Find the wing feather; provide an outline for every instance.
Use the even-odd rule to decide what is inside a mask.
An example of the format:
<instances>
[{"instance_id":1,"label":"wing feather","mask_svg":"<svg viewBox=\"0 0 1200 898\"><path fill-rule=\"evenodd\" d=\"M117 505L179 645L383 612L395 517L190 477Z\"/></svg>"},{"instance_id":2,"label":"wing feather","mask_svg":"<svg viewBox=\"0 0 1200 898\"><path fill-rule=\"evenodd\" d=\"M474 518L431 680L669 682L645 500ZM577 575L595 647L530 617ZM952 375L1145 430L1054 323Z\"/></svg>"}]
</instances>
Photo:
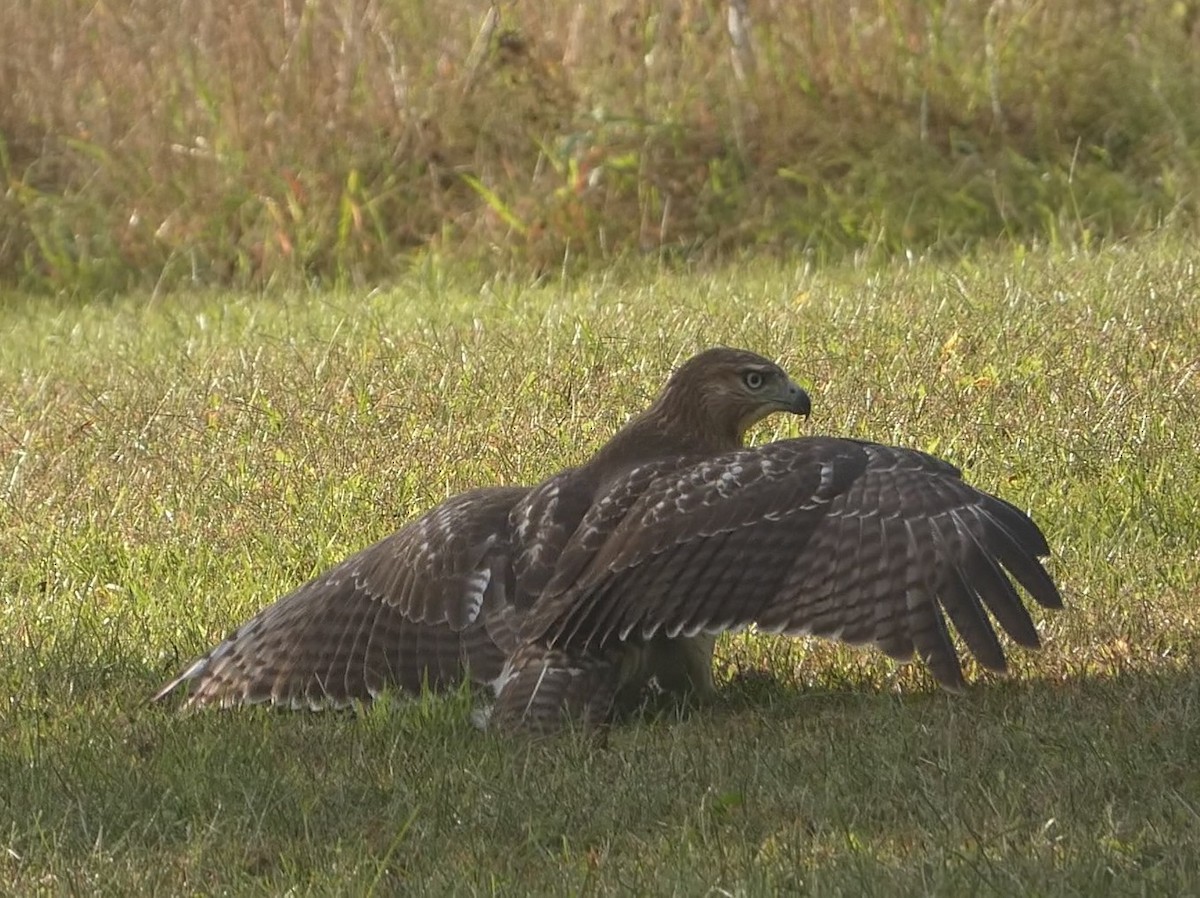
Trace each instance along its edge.
<instances>
[{"instance_id":1,"label":"wing feather","mask_svg":"<svg viewBox=\"0 0 1200 898\"><path fill-rule=\"evenodd\" d=\"M1004 656L991 617L1020 645L1037 646L1037 629L1006 571L1042 606L1061 607L1059 592L1038 559L1049 550L1038 526L1019 509L963 482L958 469L925 453L849 440L812 438L783 441L710 458L639 482L634 500L623 483L622 514L596 515L597 525L573 545L569 568L552 575L522 629L526 641L564 648L577 644L599 651L611 641L692 636L756 624L760 629L873 644L901 661L919 655L942 686L958 690L965 681L946 617L985 667L1004 670Z\"/></svg>"},{"instance_id":2,"label":"wing feather","mask_svg":"<svg viewBox=\"0 0 1200 898\"><path fill-rule=\"evenodd\" d=\"M652 479L585 565L573 559L578 576L567 585L557 577L558 591L547 590L532 608L525 631L527 639L543 638L552 627L557 641L566 633L596 632L605 641L621 631L653 632L661 627L663 608L683 609L693 590L715 591L727 596L726 611L738 608L740 600L759 601L759 574L777 572L779 564L752 569L739 554L748 544L735 540L730 550L720 551L727 541L711 542L703 578L685 580L687 590L663 577L667 590L654 596L626 588L613 590L621 609L602 609L588 594L613 581L630 582L623 574L637 567L671 565L689 545L748 528L766 531L777 525L793 531L790 541L797 551L825 506L853 475L863 453L845 441L818 438L780 442L715 457ZM602 629L585 627L579 618L590 613L603 613L609 623Z\"/></svg>"},{"instance_id":3,"label":"wing feather","mask_svg":"<svg viewBox=\"0 0 1200 898\"><path fill-rule=\"evenodd\" d=\"M1032 619L1009 579L994 559L982 537L973 527L968 527L965 532L970 545L967 550L967 559L964 569L967 581L990 612L1014 641L1027 648L1039 648L1040 641ZM978 515L971 515L977 527L979 522Z\"/></svg>"},{"instance_id":4,"label":"wing feather","mask_svg":"<svg viewBox=\"0 0 1200 898\"><path fill-rule=\"evenodd\" d=\"M684 602L687 596L695 596L698 605L709 606L712 593L710 589L707 594L702 593L703 585L711 580L710 569L720 549L712 544L720 537L699 539L679 547L669 564L663 564L647 587L655 594L667 593L674 583L676 593ZM641 638L648 640L654 638L658 627L652 622L640 630ZM627 624L620 634L624 640L639 622L634 621Z\"/></svg>"},{"instance_id":5,"label":"wing feather","mask_svg":"<svg viewBox=\"0 0 1200 898\"><path fill-rule=\"evenodd\" d=\"M895 568L906 556L907 529L899 515L895 514L889 518L880 520L880 561L873 577L869 579L864 601L873 605L874 644L893 659L902 662L910 661L915 654L915 646L906 610L906 600L903 592L897 589Z\"/></svg>"},{"instance_id":6,"label":"wing feather","mask_svg":"<svg viewBox=\"0 0 1200 898\"><path fill-rule=\"evenodd\" d=\"M915 522L906 522L908 533L907 547L908 551L907 580L905 598L908 609L908 630L917 654L928 667L939 684L950 691L959 691L965 687L962 670L942 613L939 607L933 583L937 570L936 541L921 538L927 522L919 519Z\"/></svg>"},{"instance_id":7,"label":"wing feather","mask_svg":"<svg viewBox=\"0 0 1200 898\"><path fill-rule=\"evenodd\" d=\"M940 597L942 606L973 655L987 668L999 672L1005 671L1007 666L1002 647L984 608L964 577L961 565L957 562L939 566L936 576L936 592ZM939 544L939 554L948 558L961 556L959 531L955 528L952 517L944 518L932 522L932 535Z\"/></svg>"},{"instance_id":8,"label":"wing feather","mask_svg":"<svg viewBox=\"0 0 1200 898\"><path fill-rule=\"evenodd\" d=\"M1027 517L1013 519L1014 508L1006 502L989 496L993 500L982 507L982 511L991 521L989 548L995 557L1039 604L1046 608L1061 609L1063 604L1059 590L1037 558L1049 554L1044 537Z\"/></svg>"},{"instance_id":9,"label":"wing feather","mask_svg":"<svg viewBox=\"0 0 1200 898\"><path fill-rule=\"evenodd\" d=\"M267 607L161 689L154 698L161 699L184 682L191 687L186 706L268 703L294 707L336 707L371 698L389 685L408 691L420 690L423 681L439 687L469 676L495 677L503 654L488 638L484 617L508 601L508 588L503 572L511 566L509 514L528 491L520 487L474 490L454 497L390 536L351 557Z\"/></svg>"}]
</instances>

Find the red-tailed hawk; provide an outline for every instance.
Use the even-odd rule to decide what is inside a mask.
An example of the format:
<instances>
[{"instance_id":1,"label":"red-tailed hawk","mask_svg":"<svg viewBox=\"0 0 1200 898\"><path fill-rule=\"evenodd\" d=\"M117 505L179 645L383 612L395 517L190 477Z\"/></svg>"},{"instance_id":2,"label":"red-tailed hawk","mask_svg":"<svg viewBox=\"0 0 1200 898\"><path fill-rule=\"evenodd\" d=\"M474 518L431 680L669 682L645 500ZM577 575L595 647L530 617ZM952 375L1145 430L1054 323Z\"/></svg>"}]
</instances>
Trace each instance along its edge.
<instances>
[{"instance_id":1,"label":"red-tailed hawk","mask_svg":"<svg viewBox=\"0 0 1200 898\"><path fill-rule=\"evenodd\" d=\"M670 693L711 693L715 636L752 625L760 631L822 637L878 647L896 660L922 659L942 686L956 691L965 685L946 617L984 668L1003 671L1006 659L990 618L1021 646L1038 647L1038 634L1012 580L1044 607L1061 608L1061 595L1038 559L1050 553L1041 531L1022 510L964 483L956 467L919 451L831 437L790 439L744 449L746 429L773 412L810 413L809 397L777 365L751 352L717 347L695 356L675 371L654 403L627 424L585 464L562 472L533 487L489 487L460 494L271 605L161 689L156 699L189 682L188 706L260 703L317 709L370 700L386 688L410 692L473 681L495 693L494 722L510 727L549 731L568 719L600 724L653 684Z\"/></svg>"}]
</instances>

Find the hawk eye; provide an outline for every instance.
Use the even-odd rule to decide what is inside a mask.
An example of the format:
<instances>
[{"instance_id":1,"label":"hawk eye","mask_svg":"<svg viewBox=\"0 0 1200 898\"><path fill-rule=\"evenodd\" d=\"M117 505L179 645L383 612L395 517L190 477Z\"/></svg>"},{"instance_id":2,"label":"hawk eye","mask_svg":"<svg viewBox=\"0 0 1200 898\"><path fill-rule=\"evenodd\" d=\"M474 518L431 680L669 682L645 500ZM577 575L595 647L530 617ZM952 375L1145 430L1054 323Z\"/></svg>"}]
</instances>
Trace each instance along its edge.
<instances>
[{"instance_id":1,"label":"hawk eye","mask_svg":"<svg viewBox=\"0 0 1200 898\"><path fill-rule=\"evenodd\" d=\"M755 370L751 370L744 373L743 380L746 386L751 390L756 391L762 388L765 382L765 376L759 371Z\"/></svg>"}]
</instances>

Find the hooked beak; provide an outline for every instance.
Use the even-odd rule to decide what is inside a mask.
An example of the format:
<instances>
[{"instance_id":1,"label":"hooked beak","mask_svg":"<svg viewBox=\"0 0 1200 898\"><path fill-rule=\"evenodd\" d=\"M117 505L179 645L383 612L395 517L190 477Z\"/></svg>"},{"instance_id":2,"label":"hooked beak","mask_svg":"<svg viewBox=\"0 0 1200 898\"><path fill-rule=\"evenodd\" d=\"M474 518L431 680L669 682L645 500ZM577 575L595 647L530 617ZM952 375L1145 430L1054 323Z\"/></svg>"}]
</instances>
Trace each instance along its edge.
<instances>
[{"instance_id":1,"label":"hooked beak","mask_svg":"<svg viewBox=\"0 0 1200 898\"><path fill-rule=\"evenodd\" d=\"M785 395L782 399L785 410L803 417L808 418L811 413L811 401L807 392L793 381L789 380L786 389Z\"/></svg>"}]
</instances>

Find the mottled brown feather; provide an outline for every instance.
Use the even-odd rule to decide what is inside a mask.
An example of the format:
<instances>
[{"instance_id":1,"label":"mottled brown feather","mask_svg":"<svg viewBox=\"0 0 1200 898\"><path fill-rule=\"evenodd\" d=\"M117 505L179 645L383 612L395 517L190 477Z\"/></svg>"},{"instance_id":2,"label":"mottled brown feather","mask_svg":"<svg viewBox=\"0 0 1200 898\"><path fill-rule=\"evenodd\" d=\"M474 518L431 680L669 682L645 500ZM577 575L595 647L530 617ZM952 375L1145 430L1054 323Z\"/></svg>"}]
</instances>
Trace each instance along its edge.
<instances>
[{"instance_id":1,"label":"mottled brown feather","mask_svg":"<svg viewBox=\"0 0 1200 898\"><path fill-rule=\"evenodd\" d=\"M185 681L192 686L186 706L226 706L262 702L291 707L337 707L370 699L389 687L411 692L454 685L467 677L485 683L498 676L507 655L490 635L505 625L489 620L507 606L507 517L514 504L528 492L520 488L491 488L462 493L381 541L356 554L266 608L161 689L154 698L159 700ZM477 589L486 574L486 586Z\"/></svg>"},{"instance_id":2,"label":"mottled brown feather","mask_svg":"<svg viewBox=\"0 0 1200 898\"><path fill-rule=\"evenodd\" d=\"M919 655L940 683L953 690L963 687L961 667L946 625L947 615L985 666L1003 670L1004 658L985 608L1018 644L1036 646L1036 629L1001 562L1041 605L1059 608L1062 599L1036 558L1025 550L1041 548L1042 538L1032 521L1011 506L965 484L954 467L919 452L847 440L814 438L784 441L708 459L652 481L577 577L562 592L544 594L526 619L525 638L561 648L602 648L611 640L720 631L755 624L764 629L875 644L897 658Z\"/></svg>"}]
</instances>

